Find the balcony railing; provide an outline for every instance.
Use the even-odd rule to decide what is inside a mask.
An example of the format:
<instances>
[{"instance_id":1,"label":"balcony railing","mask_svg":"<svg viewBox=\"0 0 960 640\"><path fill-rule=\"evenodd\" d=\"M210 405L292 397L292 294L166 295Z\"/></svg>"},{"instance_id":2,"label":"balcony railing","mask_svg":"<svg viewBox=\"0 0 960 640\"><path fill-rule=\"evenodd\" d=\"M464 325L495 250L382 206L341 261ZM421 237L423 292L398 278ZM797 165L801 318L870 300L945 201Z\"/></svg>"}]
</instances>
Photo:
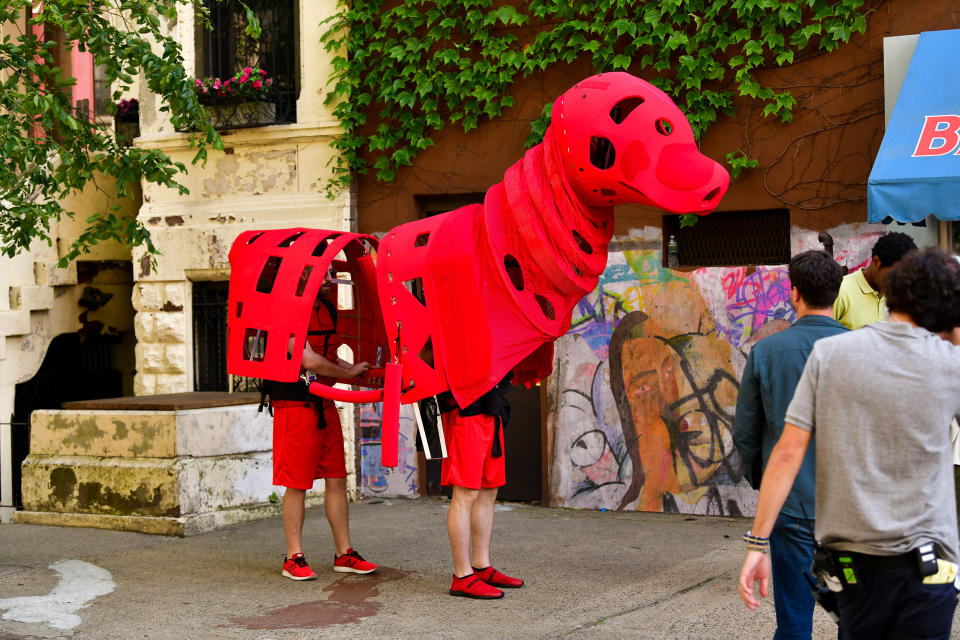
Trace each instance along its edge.
<instances>
[{"instance_id":1,"label":"balcony railing","mask_svg":"<svg viewBox=\"0 0 960 640\"><path fill-rule=\"evenodd\" d=\"M271 92L261 100L254 101L231 98L219 98L215 96L203 96L201 101L215 128L219 130L247 128L290 123L296 123L296 92L291 90L278 89Z\"/></svg>"}]
</instances>

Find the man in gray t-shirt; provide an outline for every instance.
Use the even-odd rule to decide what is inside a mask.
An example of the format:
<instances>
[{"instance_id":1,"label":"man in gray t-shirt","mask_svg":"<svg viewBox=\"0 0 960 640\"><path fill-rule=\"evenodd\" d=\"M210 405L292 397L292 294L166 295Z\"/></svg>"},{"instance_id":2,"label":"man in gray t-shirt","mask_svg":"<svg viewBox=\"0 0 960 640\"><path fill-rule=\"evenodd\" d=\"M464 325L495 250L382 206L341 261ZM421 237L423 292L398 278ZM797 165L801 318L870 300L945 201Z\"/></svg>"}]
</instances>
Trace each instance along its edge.
<instances>
[{"instance_id":1,"label":"man in gray t-shirt","mask_svg":"<svg viewBox=\"0 0 960 640\"><path fill-rule=\"evenodd\" d=\"M770 457L765 473L753 529L747 536L748 552L740 578L740 596L751 610L760 604L753 595L753 582L760 580L760 594L766 596L770 564L765 552L766 539L797 472L813 431L816 435L816 537L838 556L851 557L854 572L837 598L841 632L845 638L913 637L948 638L955 605L958 552L949 427L952 417L960 414L960 348L933 333L955 336L960 322L960 270L950 255L935 248L909 254L888 275L884 285L891 321L869 325L862 330L817 341L786 414L784 432ZM922 566L916 550L927 542L933 544L939 558ZM925 577L927 567L935 573Z\"/></svg>"}]
</instances>

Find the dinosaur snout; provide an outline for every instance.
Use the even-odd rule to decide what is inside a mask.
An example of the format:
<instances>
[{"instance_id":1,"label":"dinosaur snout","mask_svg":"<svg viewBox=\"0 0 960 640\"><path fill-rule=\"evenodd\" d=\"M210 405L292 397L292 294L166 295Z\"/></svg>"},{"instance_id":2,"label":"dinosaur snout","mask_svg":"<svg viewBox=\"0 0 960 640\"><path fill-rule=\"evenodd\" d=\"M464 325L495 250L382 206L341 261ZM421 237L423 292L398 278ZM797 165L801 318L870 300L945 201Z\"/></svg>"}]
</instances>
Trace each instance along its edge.
<instances>
[{"instance_id":1,"label":"dinosaur snout","mask_svg":"<svg viewBox=\"0 0 960 640\"><path fill-rule=\"evenodd\" d=\"M667 190L671 201L668 209L689 212L711 211L729 187L729 175L720 164L708 157L701 154L694 144L668 144L663 147L657 160L655 174L658 182Z\"/></svg>"}]
</instances>

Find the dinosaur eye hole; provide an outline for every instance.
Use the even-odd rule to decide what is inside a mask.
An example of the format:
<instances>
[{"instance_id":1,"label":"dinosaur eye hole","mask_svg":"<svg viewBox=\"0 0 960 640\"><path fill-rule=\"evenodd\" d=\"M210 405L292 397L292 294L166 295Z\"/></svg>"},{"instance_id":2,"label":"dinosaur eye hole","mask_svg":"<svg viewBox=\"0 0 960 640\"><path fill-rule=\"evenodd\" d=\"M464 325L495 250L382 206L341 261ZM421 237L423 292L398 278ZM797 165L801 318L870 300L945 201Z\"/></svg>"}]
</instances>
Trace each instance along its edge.
<instances>
[{"instance_id":1,"label":"dinosaur eye hole","mask_svg":"<svg viewBox=\"0 0 960 640\"><path fill-rule=\"evenodd\" d=\"M613 144L609 139L602 137L592 137L590 143L590 161L592 165L602 170L608 169L613 166L616 158L616 152Z\"/></svg>"},{"instance_id":2,"label":"dinosaur eye hole","mask_svg":"<svg viewBox=\"0 0 960 640\"><path fill-rule=\"evenodd\" d=\"M644 99L641 97L631 97L622 100L617 103L610 112L610 116L614 123L619 124L623 122L630 114L635 109L640 105L644 103Z\"/></svg>"},{"instance_id":3,"label":"dinosaur eye hole","mask_svg":"<svg viewBox=\"0 0 960 640\"><path fill-rule=\"evenodd\" d=\"M672 123L668 120L664 118L661 118L656 121L655 125L656 129L661 135L668 136L672 133L673 129Z\"/></svg>"}]
</instances>

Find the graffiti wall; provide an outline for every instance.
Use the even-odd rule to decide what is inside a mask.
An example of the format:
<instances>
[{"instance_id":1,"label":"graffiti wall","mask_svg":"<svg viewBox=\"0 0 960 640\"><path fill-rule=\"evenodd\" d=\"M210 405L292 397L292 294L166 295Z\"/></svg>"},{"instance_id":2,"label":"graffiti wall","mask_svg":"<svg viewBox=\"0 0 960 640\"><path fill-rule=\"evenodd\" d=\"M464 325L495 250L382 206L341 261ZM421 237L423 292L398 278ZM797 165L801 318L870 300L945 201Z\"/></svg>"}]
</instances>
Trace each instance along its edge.
<instances>
[{"instance_id":1,"label":"graffiti wall","mask_svg":"<svg viewBox=\"0 0 960 640\"><path fill-rule=\"evenodd\" d=\"M380 439L382 408L382 403L357 404L360 445L360 490L363 495L396 496L414 497L418 495L417 474L417 456L415 448L415 421L413 414L412 405L402 405L400 413L399 464L396 468L382 467L381 462L381 443Z\"/></svg>"},{"instance_id":2,"label":"graffiti wall","mask_svg":"<svg viewBox=\"0 0 960 640\"><path fill-rule=\"evenodd\" d=\"M557 342L555 415L551 425L550 503L555 506L639 510L719 515L753 515L757 495L742 478L739 456L731 440L738 384L749 349L756 341L788 326L795 319L786 265L753 267L705 268L687 272L663 269L660 243L637 240L612 245L607 267L595 291L582 300L574 312L569 334ZM877 233L867 233L846 238L837 260L854 270L866 263ZM794 252L820 247L815 234L795 232Z\"/></svg>"}]
</instances>

